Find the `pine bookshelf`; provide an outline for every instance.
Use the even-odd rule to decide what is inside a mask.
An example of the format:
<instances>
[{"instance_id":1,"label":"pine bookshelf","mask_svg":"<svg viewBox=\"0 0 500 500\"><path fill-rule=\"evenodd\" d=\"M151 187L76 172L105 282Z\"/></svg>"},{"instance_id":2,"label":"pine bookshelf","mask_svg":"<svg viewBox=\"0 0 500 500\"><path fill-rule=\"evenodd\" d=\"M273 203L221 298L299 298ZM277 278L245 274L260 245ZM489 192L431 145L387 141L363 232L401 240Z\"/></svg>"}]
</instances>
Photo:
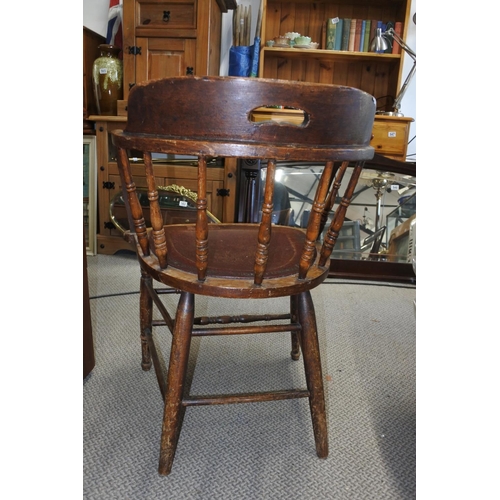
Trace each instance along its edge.
<instances>
[{"instance_id":1,"label":"pine bookshelf","mask_svg":"<svg viewBox=\"0 0 500 500\"><path fill-rule=\"evenodd\" d=\"M384 22L401 22L402 38L405 39L410 15L411 0L291 0L287 1L271 0L263 0L263 12L261 38L262 42L259 65L259 77L346 85L359 88L373 95L377 99L378 111L391 111L391 105L401 85L404 52L396 54L390 53L378 54L369 52L326 50L326 32L328 19L337 17L342 18L380 20ZM278 48L266 46L265 41L288 32L296 32L311 37L313 41L320 44L318 49Z\"/></svg>"}]
</instances>

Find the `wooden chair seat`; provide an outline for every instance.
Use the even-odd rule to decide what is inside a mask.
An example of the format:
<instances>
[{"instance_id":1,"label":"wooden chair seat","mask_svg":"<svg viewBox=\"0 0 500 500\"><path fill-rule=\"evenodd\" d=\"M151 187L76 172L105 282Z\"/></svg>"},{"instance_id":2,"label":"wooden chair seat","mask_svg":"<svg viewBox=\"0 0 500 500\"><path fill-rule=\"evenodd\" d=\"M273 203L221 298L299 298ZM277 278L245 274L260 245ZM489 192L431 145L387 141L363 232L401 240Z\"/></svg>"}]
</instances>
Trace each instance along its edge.
<instances>
[{"instance_id":1,"label":"wooden chair seat","mask_svg":"<svg viewBox=\"0 0 500 500\"><path fill-rule=\"evenodd\" d=\"M124 236L135 246L141 271L139 307L142 368L147 371L153 366L165 405L160 444L159 473L167 476L171 471L186 407L203 405L275 401L293 398L308 398L317 457L324 458L328 455L328 436L322 372L315 312L310 291L324 280L328 274L330 257L365 160L372 158L371 135L375 113L375 99L367 93L349 87L252 78L218 77L175 77L136 84L129 93L126 129L112 131L130 230ZM283 333L291 336L291 362L298 360L302 352L307 387L251 393L192 396L189 391L188 363L192 338L198 336L266 334ZM257 223L210 223L207 207L207 166L214 157L266 161L266 178L260 206L261 220ZM324 165L317 187L306 229L273 224L276 165L279 161L321 161ZM155 174L154 153L195 156L197 177L196 215L194 223L165 225L158 189L162 182ZM237 313L234 301L227 300L228 315L196 317L195 298L199 294L225 299L266 299L274 297L289 297L287 310L265 315ZM263 105L284 105L304 111L304 123L298 124L255 122L252 112ZM163 330L171 332L172 340L168 368L164 367L155 339ZM133 176L141 167L141 162L129 160L142 151L142 166L147 182L147 203L140 197ZM176 313L169 311L163 294L179 293ZM321 242L320 237L332 210L334 214Z\"/></svg>"},{"instance_id":2,"label":"wooden chair seat","mask_svg":"<svg viewBox=\"0 0 500 500\"><path fill-rule=\"evenodd\" d=\"M268 260L262 286L256 286L254 282L254 274L255 242L258 236L259 226L255 224L236 223L238 224L218 224L211 227L209 239L208 269L206 278L201 287L197 274L195 245L196 229L194 224L176 225L164 225L168 254L168 266L162 270L157 258L153 255L148 258L142 257L146 271L154 275L156 280L168 286L204 295L239 298L263 298L286 296L302 292L315 286L325 279L329 269L328 264L308 274L306 279L298 280L299 264L305 242L306 234L303 229L286 226L272 226L272 237L268 250ZM151 232L149 233L150 245L154 244ZM231 286L228 280L234 280L235 284ZM141 250L139 246L137 250L141 255Z\"/></svg>"}]
</instances>

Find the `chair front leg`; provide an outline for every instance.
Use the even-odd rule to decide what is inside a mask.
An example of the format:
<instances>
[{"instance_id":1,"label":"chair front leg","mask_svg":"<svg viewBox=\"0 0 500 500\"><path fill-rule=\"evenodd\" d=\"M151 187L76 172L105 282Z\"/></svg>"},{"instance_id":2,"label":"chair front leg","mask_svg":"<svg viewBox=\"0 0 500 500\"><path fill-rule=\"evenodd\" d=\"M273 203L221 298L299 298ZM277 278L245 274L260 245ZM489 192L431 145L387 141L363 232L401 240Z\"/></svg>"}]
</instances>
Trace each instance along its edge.
<instances>
[{"instance_id":1,"label":"chair front leg","mask_svg":"<svg viewBox=\"0 0 500 500\"><path fill-rule=\"evenodd\" d=\"M167 385L164 404L164 412L160 452L159 471L160 475L168 475L171 470L176 449L181 429L185 408L182 404L191 342L191 335L194 318L194 295L187 292L182 292L178 304L175 325L172 338L172 344L167 379Z\"/></svg>"},{"instance_id":2,"label":"chair front leg","mask_svg":"<svg viewBox=\"0 0 500 500\"><path fill-rule=\"evenodd\" d=\"M326 413L322 373L316 322L315 313L311 295L309 291L300 294L298 298L298 304L299 318L302 328L301 339L302 337L302 350L304 362L307 385L310 394L309 399L312 422L315 439L317 456L325 459L328 455L328 439Z\"/></svg>"}]
</instances>

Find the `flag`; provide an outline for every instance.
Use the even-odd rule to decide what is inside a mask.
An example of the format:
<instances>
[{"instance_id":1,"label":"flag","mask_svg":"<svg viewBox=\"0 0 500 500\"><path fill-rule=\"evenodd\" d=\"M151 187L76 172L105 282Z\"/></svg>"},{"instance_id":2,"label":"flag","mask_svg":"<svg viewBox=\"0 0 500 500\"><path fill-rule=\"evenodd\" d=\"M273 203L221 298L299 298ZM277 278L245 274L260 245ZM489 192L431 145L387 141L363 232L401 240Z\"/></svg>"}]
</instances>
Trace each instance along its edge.
<instances>
[{"instance_id":1,"label":"flag","mask_svg":"<svg viewBox=\"0 0 500 500\"><path fill-rule=\"evenodd\" d=\"M122 28L123 14L123 0L109 0L108 23L106 39L106 43L114 45L118 47L122 48L123 44Z\"/></svg>"}]
</instances>

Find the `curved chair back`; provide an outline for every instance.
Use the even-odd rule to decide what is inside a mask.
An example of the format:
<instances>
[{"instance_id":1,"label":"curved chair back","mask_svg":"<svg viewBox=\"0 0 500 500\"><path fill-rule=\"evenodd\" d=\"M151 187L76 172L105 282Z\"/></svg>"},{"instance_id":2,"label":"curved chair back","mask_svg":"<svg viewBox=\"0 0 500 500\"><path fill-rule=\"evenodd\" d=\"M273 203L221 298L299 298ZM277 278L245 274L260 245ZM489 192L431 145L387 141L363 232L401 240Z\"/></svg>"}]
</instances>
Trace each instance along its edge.
<instances>
[{"instance_id":1,"label":"curved chair back","mask_svg":"<svg viewBox=\"0 0 500 500\"><path fill-rule=\"evenodd\" d=\"M125 130L113 132L113 141L118 149L118 159L123 185L127 192L130 215L141 251L145 256L154 255L161 270L169 267L169 250L158 200L157 181L154 175L153 152L182 155L195 155L198 159L197 216L193 244L196 254L197 282L204 282L211 271L209 227L207 213L207 164L213 157L267 160L267 174L262 206L262 219L255 234L253 272L253 284L262 286L268 265L271 240L274 234L281 239L274 248L286 254L286 237L272 225L274 178L277 161L318 161L325 165L316 193L303 243L302 253L296 275L298 280L304 280L312 266L321 268L316 276L323 275L364 162L374 156L370 143L376 106L373 96L355 88L322 84L238 77L173 77L135 85L129 95L127 124ZM128 150L142 150L150 204L151 235L146 226L142 206L138 199L129 159ZM278 105L303 111L302 124L254 121L253 114L259 108ZM352 173L340 205L335 209L335 215L318 255L317 240L335 200L345 172L352 166Z\"/></svg>"}]
</instances>

